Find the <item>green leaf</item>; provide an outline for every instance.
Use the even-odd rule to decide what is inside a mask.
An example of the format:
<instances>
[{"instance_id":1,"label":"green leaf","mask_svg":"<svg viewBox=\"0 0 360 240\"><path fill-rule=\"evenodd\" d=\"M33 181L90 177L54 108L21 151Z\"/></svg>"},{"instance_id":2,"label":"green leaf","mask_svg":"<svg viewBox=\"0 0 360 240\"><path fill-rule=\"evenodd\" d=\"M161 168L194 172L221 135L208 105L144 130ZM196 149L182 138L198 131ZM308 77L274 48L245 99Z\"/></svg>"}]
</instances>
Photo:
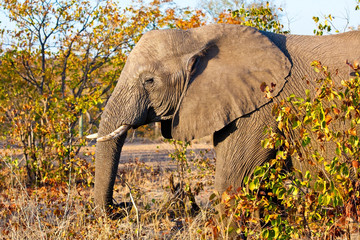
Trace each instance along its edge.
<instances>
[{"instance_id":1,"label":"green leaf","mask_svg":"<svg viewBox=\"0 0 360 240\"><path fill-rule=\"evenodd\" d=\"M292 125L292 129L295 129L299 127L300 125L301 127L301 122L297 120L295 121L294 121Z\"/></svg>"},{"instance_id":2,"label":"green leaf","mask_svg":"<svg viewBox=\"0 0 360 240\"><path fill-rule=\"evenodd\" d=\"M247 185L249 180L249 176L247 174L244 178L244 185Z\"/></svg>"},{"instance_id":3,"label":"green leaf","mask_svg":"<svg viewBox=\"0 0 360 240\"><path fill-rule=\"evenodd\" d=\"M258 189L259 187L259 179L255 178L254 180L249 183L249 190L253 191Z\"/></svg>"},{"instance_id":4,"label":"green leaf","mask_svg":"<svg viewBox=\"0 0 360 240\"><path fill-rule=\"evenodd\" d=\"M231 233L234 229L234 227L230 226L229 226L227 230L228 233Z\"/></svg>"},{"instance_id":5,"label":"green leaf","mask_svg":"<svg viewBox=\"0 0 360 240\"><path fill-rule=\"evenodd\" d=\"M211 201L217 197L217 194L213 193L212 193L209 198L210 202Z\"/></svg>"},{"instance_id":6,"label":"green leaf","mask_svg":"<svg viewBox=\"0 0 360 240\"><path fill-rule=\"evenodd\" d=\"M295 94L291 94L288 98L287 96L287 101L290 102L296 97Z\"/></svg>"},{"instance_id":7,"label":"green leaf","mask_svg":"<svg viewBox=\"0 0 360 240\"><path fill-rule=\"evenodd\" d=\"M261 141L262 148L267 148L269 146L270 140L269 139L265 139Z\"/></svg>"},{"instance_id":8,"label":"green leaf","mask_svg":"<svg viewBox=\"0 0 360 240\"><path fill-rule=\"evenodd\" d=\"M250 191L254 191L256 188L256 186L253 181L249 183L249 189Z\"/></svg>"},{"instance_id":9,"label":"green leaf","mask_svg":"<svg viewBox=\"0 0 360 240\"><path fill-rule=\"evenodd\" d=\"M270 215L268 214L269 215L265 215L264 218L265 223L268 223L270 220Z\"/></svg>"},{"instance_id":10,"label":"green leaf","mask_svg":"<svg viewBox=\"0 0 360 240\"><path fill-rule=\"evenodd\" d=\"M277 139L279 140L276 140L275 144L275 148L280 148L278 147L282 146L283 143L281 139Z\"/></svg>"},{"instance_id":11,"label":"green leaf","mask_svg":"<svg viewBox=\"0 0 360 240\"><path fill-rule=\"evenodd\" d=\"M332 197L330 195L326 194L325 196L325 200L324 205L327 206L329 205L332 199ZM320 216L319 221L321 218Z\"/></svg>"},{"instance_id":12,"label":"green leaf","mask_svg":"<svg viewBox=\"0 0 360 240\"><path fill-rule=\"evenodd\" d=\"M341 168L341 174L343 177L347 177L348 179L349 175L349 168L347 166L343 165Z\"/></svg>"},{"instance_id":13,"label":"green leaf","mask_svg":"<svg viewBox=\"0 0 360 240\"><path fill-rule=\"evenodd\" d=\"M306 136L302 141L302 146L304 147L308 145L311 141L311 139L310 138Z\"/></svg>"},{"instance_id":14,"label":"green leaf","mask_svg":"<svg viewBox=\"0 0 360 240\"><path fill-rule=\"evenodd\" d=\"M275 239L276 234L274 230L273 229L269 231L268 239Z\"/></svg>"},{"instance_id":15,"label":"green leaf","mask_svg":"<svg viewBox=\"0 0 360 240\"><path fill-rule=\"evenodd\" d=\"M274 227L273 229L275 236L274 234L274 239L278 239L280 232L280 231L279 227Z\"/></svg>"},{"instance_id":16,"label":"green leaf","mask_svg":"<svg viewBox=\"0 0 360 240\"><path fill-rule=\"evenodd\" d=\"M322 129L326 129L327 127L327 125L325 121L322 121L321 123L321 127Z\"/></svg>"},{"instance_id":17,"label":"green leaf","mask_svg":"<svg viewBox=\"0 0 360 240\"><path fill-rule=\"evenodd\" d=\"M279 199L283 199L286 192L286 189L282 187L278 188L276 191L276 195L277 195Z\"/></svg>"},{"instance_id":18,"label":"green leaf","mask_svg":"<svg viewBox=\"0 0 360 240\"><path fill-rule=\"evenodd\" d=\"M264 239L269 239L269 230L267 229L265 229L262 234L262 235Z\"/></svg>"},{"instance_id":19,"label":"green leaf","mask_svg":"<svg viewBox=\"0 0 360 240\"><path fill-rule=\"evenodd\" d=\"M310 116L305 116L303 122L305 125L310 124L312 120L312 117Z\"/></svg>"},{"instance_id":20,"label":"green leaf","mask_svg":"<svg viewBox=\"0 0 360 240\"><path fill-rule=\"evenodd\" d=\"M265 174L265 169L262 167L257 167L254 171L254 176L261 177Z\"/></svg>"}]
</instances>

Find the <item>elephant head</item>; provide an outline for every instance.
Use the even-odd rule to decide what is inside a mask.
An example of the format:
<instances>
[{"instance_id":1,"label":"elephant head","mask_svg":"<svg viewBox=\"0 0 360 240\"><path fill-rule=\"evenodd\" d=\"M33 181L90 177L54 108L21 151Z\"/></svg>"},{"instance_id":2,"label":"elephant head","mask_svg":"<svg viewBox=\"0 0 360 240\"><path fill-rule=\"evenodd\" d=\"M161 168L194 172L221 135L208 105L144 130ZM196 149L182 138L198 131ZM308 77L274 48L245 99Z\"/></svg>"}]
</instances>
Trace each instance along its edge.
<instances>
[{"instance_id":1,"label":"elephant head","mask_svg":"<svg viewBox=\"0 0 360 240\"><path fill-rule=\"evenodd\" d=\"M231 122L252 112L269 102L260 90L260 85L264 82L268 85L276 85L273 95L278 94L284 85L291 66L290 62L281 50L267 37L262 33L253 28L231 25L217 24L189 30L156 30L145 33L130 54L116 86L104 110L101 120L99 131L97 136L95 186L95 203L102 207L112 205L113 187L122 146L128 129L152 122L161 121L162 136L181 140L189 140L209 135L223 128Z\"/></svg>"}]
</instances>

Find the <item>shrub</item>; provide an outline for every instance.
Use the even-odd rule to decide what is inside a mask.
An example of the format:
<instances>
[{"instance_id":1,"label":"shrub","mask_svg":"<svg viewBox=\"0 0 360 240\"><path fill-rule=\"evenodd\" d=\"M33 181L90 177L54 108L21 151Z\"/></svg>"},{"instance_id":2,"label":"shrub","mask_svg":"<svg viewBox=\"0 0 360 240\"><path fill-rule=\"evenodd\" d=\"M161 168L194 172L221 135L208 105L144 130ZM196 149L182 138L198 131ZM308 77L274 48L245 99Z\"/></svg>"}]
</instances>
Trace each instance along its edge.
<instances>
[{"instance_id":1,"label":"shrub","mask_svg":"<svg viewBox=\"0 0 360 240\"><path fill-rule=\"evenodd\" d=\"M276 133L270 128L265 129L266 138L262 142L263 147L277 150L276 158L263 165L256 168L252 177L244 179L246 188L241 188L233 195L229 191L220 196L211 196L225 208L221 220L233 222L226 230L230 232L235 231L252 239L285 239L312 238L329 239L345 235L350 236L351 232L357 230L360 213L359 150L360 145L358 131L360 120L360 88L359 65L348 63L355 73L353 78L341 81L341 86L336 85L326 67L319 62L313 62L312 67L322 76L317 80L319 86L315 96L310 97L310 91L306 91L306 99L292 95L275 105L273 109L274 116L282 133ZM294 168L289 171L286 163L289 158L311 166L311 170L304 172ZM260 212L260 216L255 214L256 211Z\"/></svg>"}]
</instances>

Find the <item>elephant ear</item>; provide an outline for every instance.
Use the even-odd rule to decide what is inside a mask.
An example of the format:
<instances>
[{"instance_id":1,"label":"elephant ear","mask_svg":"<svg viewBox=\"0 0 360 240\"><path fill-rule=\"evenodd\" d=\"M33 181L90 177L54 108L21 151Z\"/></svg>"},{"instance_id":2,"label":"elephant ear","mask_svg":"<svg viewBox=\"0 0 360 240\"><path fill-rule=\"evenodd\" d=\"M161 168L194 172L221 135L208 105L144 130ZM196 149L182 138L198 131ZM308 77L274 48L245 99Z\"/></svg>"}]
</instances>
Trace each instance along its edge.
<instances>
[{"instance_id":1,"label":"elephant ear","mask_svg":"<svg viewBox=\"0 0 360 240\"><path fill-rule=\"evenodd\" d=\"M279 48L267 37L253 28L237 28L239 29L226 32L216 39L211 41L204 47L190 57L188 61L189 76L187 89L179 103L172 122L172 135L175 139L184 140L191 140L209 135L221 129L231 122L256 110L270 101L261 90L261 86L275 86L271 96L276 96L282 89L290 72L291 65L289 60Z\"/></svg>"}]
</instances>

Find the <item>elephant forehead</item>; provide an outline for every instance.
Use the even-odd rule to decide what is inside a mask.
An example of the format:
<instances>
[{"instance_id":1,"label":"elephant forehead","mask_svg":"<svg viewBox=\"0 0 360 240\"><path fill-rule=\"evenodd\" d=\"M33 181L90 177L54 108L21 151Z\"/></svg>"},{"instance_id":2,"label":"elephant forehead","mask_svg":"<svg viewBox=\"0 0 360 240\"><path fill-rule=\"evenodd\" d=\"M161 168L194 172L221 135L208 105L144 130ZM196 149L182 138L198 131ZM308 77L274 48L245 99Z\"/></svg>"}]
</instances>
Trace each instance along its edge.
<instances>
[{"instance_id":1,"label":"elephant forehead","mask_svg":"<svg viewBox=\"0 0 360 240\"><path fill-rule=\"evenodd\" d=\"M127 60L126 65L124 70L128 72L133 72L133 74L139 74L143 72L150 72L158 74L169 74L169 73L181 70L184 64L183 59L179 56L174 54L170 51L164 52L162 49L160 53L156 48L152 48L147 46L142 49L141 46L137 49L134 49L129 56ZM163 47L166 48L166 46Z\"/></svg>"},{"instance_id":2,"label":"elephant forehead","mask_svg":"<svg viewBox=\"0 0 360 240\"><path fill-rule=\"evenodd\" d=\"M170 50L172 44L171 43L168 38L160 37L159 34L152 34L152 37L145 37L149 35L145 34L135 46L130 55L154 56L166 55L166 52Z\"/></svg>"},{"instance_id":3,"label":"elephant forehead","mask_svg":"<svg viewBox=\"0 0 360 240\"><path fill-rule=\"evenodd\" d=\"M166 29L164 30L155 30L145 33L141 38L134 48L132 52L138 52L142 55L152 55L157 57L158 59L165 58L170 55L177 56L181 56L185 54L193 51L195 47L193 43L194 41L193 36L190 32L176 29Z\"/></svg>"}]
</instances>

